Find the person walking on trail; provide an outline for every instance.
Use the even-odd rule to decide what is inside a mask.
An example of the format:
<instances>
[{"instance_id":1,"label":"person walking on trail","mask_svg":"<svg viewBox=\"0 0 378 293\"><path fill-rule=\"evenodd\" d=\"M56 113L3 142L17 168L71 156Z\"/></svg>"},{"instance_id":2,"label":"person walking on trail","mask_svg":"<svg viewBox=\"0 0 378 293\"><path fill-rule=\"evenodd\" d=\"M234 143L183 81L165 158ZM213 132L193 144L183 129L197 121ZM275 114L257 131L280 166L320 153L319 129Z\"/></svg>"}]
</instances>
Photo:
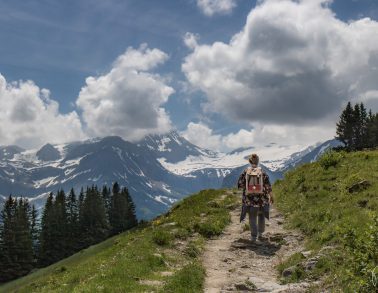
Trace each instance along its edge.
<instances>
[{"instance_id":1,"label":"person walking on trail","mask_svg":"<svg viewBox=\"0 0 378 293\"><path fill-rule=\"evenodd\" d=\"M263 234L265 230L265 217L269 220L269 208L273 201L272 190L269 177L259 166L259 158L257 154L252 154L249 158L249 163L252 165L245 169L239 177L238 182L238 189L243 189L242 206L240 221L243 221L247 213L249 216L249 222L251 234L251 238L254 243L257 240L265 240Z\"/></svg>"}]
</instances>

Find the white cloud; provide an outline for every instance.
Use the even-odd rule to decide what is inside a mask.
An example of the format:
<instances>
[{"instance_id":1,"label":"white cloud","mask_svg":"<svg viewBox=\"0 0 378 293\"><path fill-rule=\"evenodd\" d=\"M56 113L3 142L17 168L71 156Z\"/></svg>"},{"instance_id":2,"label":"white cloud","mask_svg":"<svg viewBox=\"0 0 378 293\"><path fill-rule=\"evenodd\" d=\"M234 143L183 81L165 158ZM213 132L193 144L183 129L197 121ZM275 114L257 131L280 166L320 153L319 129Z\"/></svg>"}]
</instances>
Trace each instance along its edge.
<instances>
[{"instance_id":1,"label":"white cloud","mask_svg":"<svg viewBox=\"0 0 378 293\"><path fill-rule=\"evenodd\" d=\"M2 145L16 144L27 148L32 147L39 147L47 142L58 143L83 139L85 136L82 131L80 119L75 111L65 114L59 113L59 107L58 103L50 98L50 91L40 88L31 81L7 82L4 76L0 74L0 140Z\"/></svg>"},{"instance_id":2,"label":"white cloud","mask_svg":"<svg viewBox=\"0 0 378 293\"><path fill-rule=\"evenodd\" d=\"M212 16L215 14L227 14L231 12L236 6L236 0L197 0L197 5L204 14L208 16Z\"/></svg>"},{"instance_id":3,"label":"white cloud","mask_svg":"<svg viewBox=\"0 0 378 293\"><path fill-rule=\"evenodd\" d=\"M221 113L233 120L256 124L269 125L270 130L279 129L272 134L279 136L281 132L293 135L293 131L303 132L303 138L308 139L305 128L326 135L331 131L322 131L321 126L314 127L320 123L334 126L342 106L353 97L359 97L364 93L375 93L378 89L378 22L365 18L347 23L337 19L328 4L332 1L316 0L268 0L260 2L250 13L244 28L227 43L218 42L208 45L195 45L192 53L185 58L182 69L193 88L203 91L207 96L208 104L205 110Z\"/></svg>"},{"instance_id":4,"label":"white cloud","mask_svg":"<svg viewBox=\"0 0 378 293\"><path fill-rule=\"evenodd\" d=\"M190 122L182 134L186 139L194 144L202 147L208 149L227 152L242 147L254 147L258 149L264 149L268 145L273 143L278 147L291 145L293 146L306 147L321 142L325 139L332 139L335 134L334 127L327 122L312 126L301 126L255 123L250 124L249 129L241 129L237 132L225 135L215 134L211 128L202 122L196 123Z\"/></svg>"},{"instance_id":5,"label":"white cloud","mask_svg":"<svg viewBox=\"0 0 378 293\"><path fill-rule=\"evenodd\" d=\"M185 45L190 49L196 49L194 48L198 46L199 35L198 34L194 34L189 32L187 32L184 36L183 40Z\"/></svg>"},{"instance_id":6,"label":"white cloud","mask_svg":"<svg viewBox=\"0 0 378 293\"><path fill-rule=\"evenodd\" d=\"M146 134L167 132L171 127L171 122L169 117L162 105L167 102L168 98L174 91L161 76L152 72L157 66L164 63L168 58L167 54L157 49L149 49L146 45L142 45L139 49L128 48L125 53L114 62L113 67L108 73L97 77L87 77L86 84L81 90L78 98L76 104L83 112L83 118L86 124L88 133L92 136L118 135L129 140L137 140L145 136Z\"/></svg>"},{"instance_id":7,"label":"white cloud","mask_svg":"<svg viewBox=\"0 0 378 293\"><path fill-rule=\"evenodd\" d=\"M190 122L188 125L186 130L181 133L183 137L192 143L198 146L208 149L215 150L219 150L222 148L221 135L214 134L212 129L211 129L206 125L202 123L198 123Z\"/></svg>"}]
</instances>

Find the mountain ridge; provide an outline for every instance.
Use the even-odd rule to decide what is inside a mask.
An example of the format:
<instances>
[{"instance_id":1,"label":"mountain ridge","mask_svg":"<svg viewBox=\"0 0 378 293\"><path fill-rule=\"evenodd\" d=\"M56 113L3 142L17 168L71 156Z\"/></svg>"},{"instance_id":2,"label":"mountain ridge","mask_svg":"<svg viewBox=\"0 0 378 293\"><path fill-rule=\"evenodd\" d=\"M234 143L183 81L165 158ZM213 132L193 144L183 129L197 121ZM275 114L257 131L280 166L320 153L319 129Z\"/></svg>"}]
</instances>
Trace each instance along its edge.
<instances>
[{"instance_id":1,"label":"mountain ridge","mask_svg":"<svg viewBox=\"0 0 378 293\"><path fill-rule=\"evenodd\" d=\"M195 146L174 131L163 135L150 135L136 143L128 142L118 136L110 136L63 144L46 144L38 150L25 150L16 146L0 146L0 204L8 194L27 196L31 202L41 207L48 194L62 188L67 191L73 188L78 191L83 187L94 185L105 185L109 186L115 181L128 188L137 208L137 214L140 219L148 219L164 212L176 201L190 194L209 188L217 188L234 185L236 175L247 163L247 157L252 152L258 151L253 147L236 149L228 153L216 152ZM292 149L278 148L271 161L262 161L262 165L266 165L266 170L273 180L281 178L283 172L279 170L271 170L271 166L283 166ZM266 149L261 155L268 157L270 149ZM286 154L285 159L277 159L280 154Z\"/></svg>"}]
</instances>

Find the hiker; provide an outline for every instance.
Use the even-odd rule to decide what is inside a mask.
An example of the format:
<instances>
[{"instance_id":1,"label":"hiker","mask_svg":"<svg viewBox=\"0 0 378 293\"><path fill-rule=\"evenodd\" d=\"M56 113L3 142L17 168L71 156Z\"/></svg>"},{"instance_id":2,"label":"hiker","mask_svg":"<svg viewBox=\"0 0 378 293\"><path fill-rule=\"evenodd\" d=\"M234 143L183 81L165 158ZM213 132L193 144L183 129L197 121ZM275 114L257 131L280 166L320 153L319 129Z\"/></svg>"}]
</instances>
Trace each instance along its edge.
<instances>
[{"instance_id":1,"label":"hiker","mask_svg":"<svg viewBox=\"0 0 378 293\"><path fill-rule=\"evenodd\" d=\"M252 154L249 158L249 162L251 166L244 170L242 174L239 176L238 183L238 188L243 189L242 206L242 211L240 221L243 221L247 213L249 214L249 222L251 233L252 241L260 240L265 240L262 234L265 230L265 217L269 220L269 208L273 201L272 189L268 175L258 166L259 162L259 158L257 154Z\"/></svg>"}]
</instances>

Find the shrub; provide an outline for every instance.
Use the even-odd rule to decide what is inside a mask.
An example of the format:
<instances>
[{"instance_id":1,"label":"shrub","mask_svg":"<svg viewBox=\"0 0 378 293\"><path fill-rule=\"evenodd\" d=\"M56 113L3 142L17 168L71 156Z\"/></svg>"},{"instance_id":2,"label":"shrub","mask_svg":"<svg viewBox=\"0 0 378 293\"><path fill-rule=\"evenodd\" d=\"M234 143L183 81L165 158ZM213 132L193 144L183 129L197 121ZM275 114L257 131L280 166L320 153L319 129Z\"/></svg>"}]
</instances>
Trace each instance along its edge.
<instances>
[{"instance_id":1,"label":"shrub","mask_svg":"<svg viewBox=\"0 0 378 293\"><path fill-rule=\"evenodd\" d=\"M201 254L201 249L195 244L196 243L190 242L186 248L185 250L185 254L189 256L189 257L196 258Z\"/></svg>"},{"instance_id":2,"label":"shrub","mask_svg":"<svg viewBox=\"0 0 378 293\"><path fill-rule=\"evenodd\" d=\"M327 151L327 152L323 154L319 160L319 164L326 170L331 167L336 167L343 157L343 154L340 152L331 151Z\"/></svg>"},{"instance_id":3,"label":"shrub","mask_svg":"<svg viewBox=\"0 0 378 293\"><path fill-rule=\"evenodd\" d=\"M155 243L161 246L166 246L170 244L171 244L173 236L168 232L160 229L156 229L153 233L152 238Z\"/></svg>"},{"instance_id":4,"label":"shrub","mask_svg":"<svg viewBox=\"0 0 378 293\"><path fill-rule=\"evenodd\" d=\"M196 292L202 292L205 275L205 271L203 267L199 264L195 263L191 263L179 271L168 281L164 287L163 292L187 293Z\"/></svg>"}]
</instances>

